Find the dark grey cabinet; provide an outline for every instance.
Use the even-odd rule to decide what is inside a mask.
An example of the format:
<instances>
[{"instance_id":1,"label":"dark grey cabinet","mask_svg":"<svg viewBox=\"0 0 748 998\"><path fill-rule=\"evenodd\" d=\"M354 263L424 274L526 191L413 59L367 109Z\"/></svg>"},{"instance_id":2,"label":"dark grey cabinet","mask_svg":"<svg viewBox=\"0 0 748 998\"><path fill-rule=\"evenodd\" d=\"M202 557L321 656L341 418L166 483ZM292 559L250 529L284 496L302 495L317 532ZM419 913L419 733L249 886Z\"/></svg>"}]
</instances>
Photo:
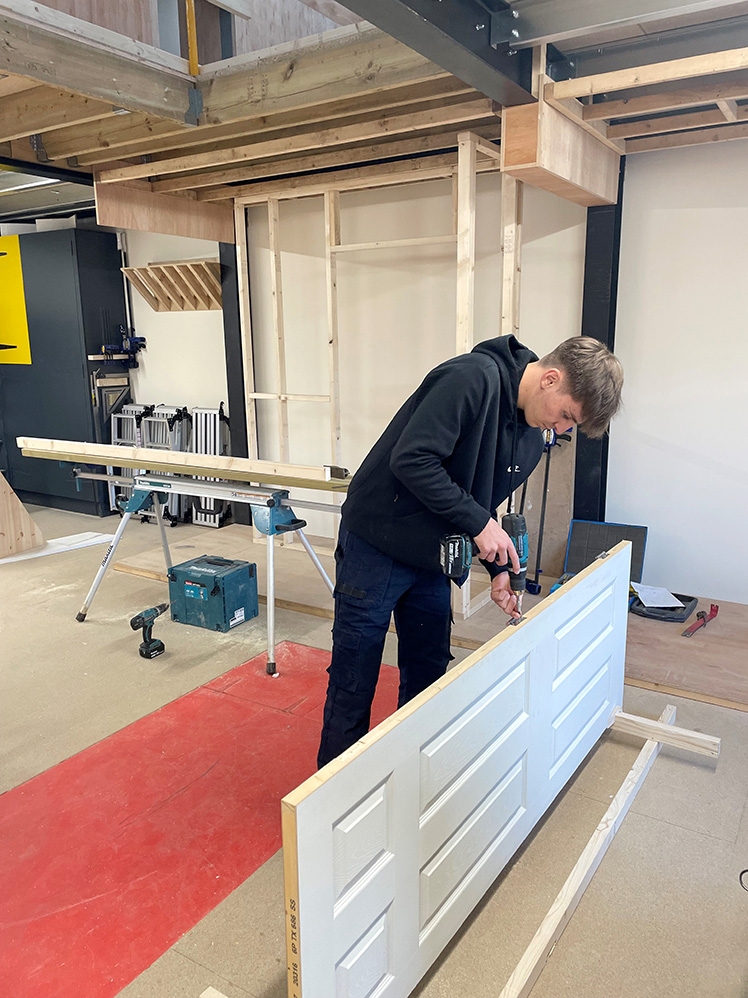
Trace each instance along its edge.
<instances>
[{"instance_id":1,"label":"dark grey cabinet","mask_svg":"<svg viewBox=\"0 0 748 998\"><path fill-rule=\"evenodd\" d=\"M32 363L28 365L0 364L0 467L22 501L100 515L110 513L107 492L103 483L80 481L80 491L71 476L70 465L60 466L57 462L23 457L15 444L17 435L109 443L109 432L93 389L96 370L119 375L127 369L121 364L87 360L88 355L100 354L102 345L121 342L120 327L127 324L120 255L115 234L90 230L66 229L20 235L20 248Z\"/></svg>"}]
</instances>

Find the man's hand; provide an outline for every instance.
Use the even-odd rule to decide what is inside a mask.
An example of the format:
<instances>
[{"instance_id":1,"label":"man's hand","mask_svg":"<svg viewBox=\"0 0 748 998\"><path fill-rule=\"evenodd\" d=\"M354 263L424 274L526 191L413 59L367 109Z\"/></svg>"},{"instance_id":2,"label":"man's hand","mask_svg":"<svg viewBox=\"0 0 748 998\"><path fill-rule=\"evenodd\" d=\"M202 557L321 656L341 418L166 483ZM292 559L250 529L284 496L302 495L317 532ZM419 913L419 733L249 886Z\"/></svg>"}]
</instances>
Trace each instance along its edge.
<instances>
[{"instance_id":1,"label":"man's hand","mask_svg":"<svg viewBox=\"0 0 748 998\"><path fill-rule=\"evenodd\" d=\"M519 573L520 567L516 549L509 535L501 528L496 520L490 517L484 529L473 539L478 548L479 558L489 562L497 561L496 563L503 566L510 562L514 573Z\"/></svg>"},{"instance_id":2,"label":"man's hand","mask_svg":"<svg viewBox=\"0 0 748 998\"><path fill-rule=\"evenodd\" d=\"M517 608L517 599L510 586L509 573L505 571L491 580L491 598L501 610L514 619L519 619L520 614Z\"/></svg>"}]
</instances>

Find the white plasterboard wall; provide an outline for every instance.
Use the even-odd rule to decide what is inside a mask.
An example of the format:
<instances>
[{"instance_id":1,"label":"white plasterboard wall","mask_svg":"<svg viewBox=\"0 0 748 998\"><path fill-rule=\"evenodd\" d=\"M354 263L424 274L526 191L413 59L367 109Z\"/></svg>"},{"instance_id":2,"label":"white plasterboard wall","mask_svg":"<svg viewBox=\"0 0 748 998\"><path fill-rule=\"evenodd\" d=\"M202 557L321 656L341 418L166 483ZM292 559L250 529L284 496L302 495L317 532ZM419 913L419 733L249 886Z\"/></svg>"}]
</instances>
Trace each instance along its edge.
<instances>
[{"instance_id":1,"label":"white plasterboard wall","mask_svg":"<svg viewBox=\"0 0 748 998\"><path fill-rule=\"evenodd\" d=\"M135 401L140 403L217 408L221 401L228 403L222 310L190 312L155 312L136 290L132 289L133 321L136 335L146 337L148 347L138 355L139 367L131 373ZM158 262L182 261L193 259L218 259L219 249L216 242L133 231L127 231L126 236L129 266L136 267Z\"/></svg>"},{"instance_id":2,"label":"white plasterboard wall","mask_svg":"<svg viewBox=\"0 0 748 998\"><path fill-rule=\"evenodd\" d=\"M748 228L748 142L742 140L628 157L624 195L616 348L625 368L625 412L612 424L606 519L649 526L643 581L687 594L748 604L748 531L745 524L748 469L745 447L745 423L748 399L748 295L746 235Z\"/></svg>"},{"instance_id":3,"label":"white plasterboard wall","mask_svg":"<svg viewBox=\"0 0 748 998\"><path fill-rule=\"evenodd\" d=\"M432 367L455 354L456 251L451 244L426 247L377 250L338 255L338 296L343 464L354 472L397 409ZM547 193L525 188L521 291L521 340L541 355L580 329L586 212L583 208ZM280 202L280 234L283 302L289 393L328 394L326 288L322 197ZM452 193L449 181L430 181L423 184L341 193L342 243L399 239L446 234L452 231ZM501 308L501 237L500 176L494 174L478 176L475 300L475 343L499 334ZM248 210L253 333L258 391L275 391L277 371L273 333L267 207L255 206ZM332 460L327 406L318 403L289 403L291 462L328 463ZM277 404L262 400L257 406L261 457L279 459ZM305 511L311 533L332 536L333 519Z\"/></svg>"}]
</instances>

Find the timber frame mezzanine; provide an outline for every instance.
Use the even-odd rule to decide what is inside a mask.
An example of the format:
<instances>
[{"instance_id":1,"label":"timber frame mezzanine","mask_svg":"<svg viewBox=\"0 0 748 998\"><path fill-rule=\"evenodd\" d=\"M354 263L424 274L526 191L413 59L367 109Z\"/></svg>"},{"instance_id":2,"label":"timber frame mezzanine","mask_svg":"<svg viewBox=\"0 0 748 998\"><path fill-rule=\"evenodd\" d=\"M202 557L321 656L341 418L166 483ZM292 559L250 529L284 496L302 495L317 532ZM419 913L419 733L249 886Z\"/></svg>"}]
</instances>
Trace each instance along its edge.
<instances>
[{"instance_id":1,"label":"timber frame mezzanine","mask_svg":"<svg viewBox=\"0 0 748 998\"><path fill-rule=\"evenodd\" d=\"M2 0L0 22L4 40L0 84L0 155L63 167L96 177L101 211L125 210L133 227L166 213L175 225L189 226L189 215L231 242L230 202L276 181L276 190L287 186L289 179L336 168L354 171L369 164L387 163L394 173L425 157L450 156L455 164L458 132L469 129L491 141L499 139L502 108L425 57L366 23L341 27L326 34L203 67L197 76L190 76L188 61L26 0ZM544 102L618 155L748 136L748 49L713 52L544 84ZM537 69L548 65L545 47L538 46Z\"/></svg>"}]
</instances>

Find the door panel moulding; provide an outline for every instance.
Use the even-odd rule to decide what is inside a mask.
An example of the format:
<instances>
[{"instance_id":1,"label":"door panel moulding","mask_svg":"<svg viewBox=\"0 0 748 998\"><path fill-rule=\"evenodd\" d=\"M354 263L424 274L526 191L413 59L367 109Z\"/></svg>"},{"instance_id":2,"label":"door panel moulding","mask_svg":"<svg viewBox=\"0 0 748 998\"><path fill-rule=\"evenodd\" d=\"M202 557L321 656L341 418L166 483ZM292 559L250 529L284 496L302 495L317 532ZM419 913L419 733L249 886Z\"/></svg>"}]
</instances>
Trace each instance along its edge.
<instances>
[{"instance_id":1,"label":"door panel moulding","mask_svg":"<svg viewBox=\"0 0 748 998\"><path fill-rule=\"evenodd\" d=\"M630 545L624 541L484 646L282 800L287 937L288 991L290 998L371 994L405 998L433 963L609 725L617 718L623 689ZM658 722L643 720L639 734L655 733L658 741L649 740L502 996L525 997L595 870L663 741L675 711L669 707Z\"/></svg>"}]
</instances>

